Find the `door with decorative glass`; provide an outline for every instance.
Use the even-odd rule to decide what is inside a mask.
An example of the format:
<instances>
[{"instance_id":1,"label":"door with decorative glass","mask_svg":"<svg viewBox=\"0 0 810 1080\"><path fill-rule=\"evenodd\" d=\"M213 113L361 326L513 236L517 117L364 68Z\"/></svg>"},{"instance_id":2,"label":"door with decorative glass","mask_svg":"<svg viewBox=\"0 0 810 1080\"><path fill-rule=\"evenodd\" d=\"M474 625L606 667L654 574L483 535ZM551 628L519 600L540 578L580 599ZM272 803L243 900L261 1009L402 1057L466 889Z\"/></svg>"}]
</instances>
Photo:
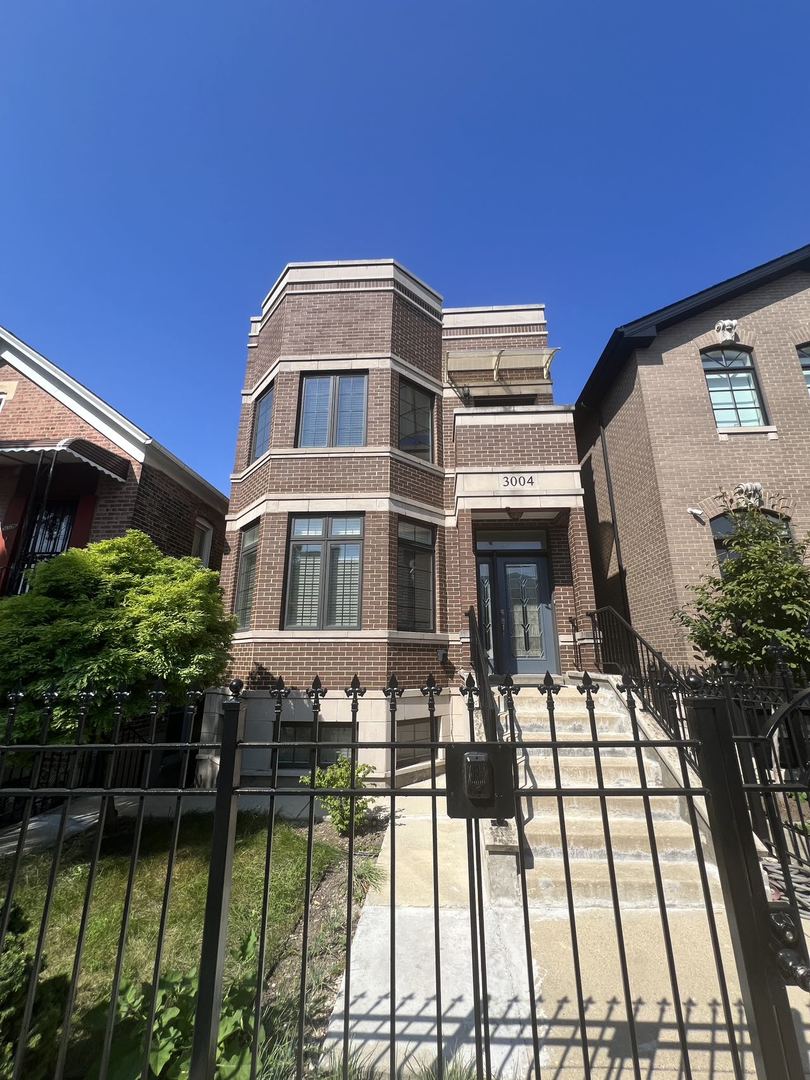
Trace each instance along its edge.
<instances>
[{"instance_id":1,"label":"door with decorative glass","mask_svg":"<svg viewBox=\"0 0 810 1080\"><path fill-rule=\"evenodd\" d=\"M559 670L557 638L554 623L548 557L538 553L546 548L544 538L525 541L525 550L513 550L520 546L516 540L506 541L494 535L478 542L478 583L480 623L484 642L494 674L528 674Z\"/></svg>"}]
</instances>

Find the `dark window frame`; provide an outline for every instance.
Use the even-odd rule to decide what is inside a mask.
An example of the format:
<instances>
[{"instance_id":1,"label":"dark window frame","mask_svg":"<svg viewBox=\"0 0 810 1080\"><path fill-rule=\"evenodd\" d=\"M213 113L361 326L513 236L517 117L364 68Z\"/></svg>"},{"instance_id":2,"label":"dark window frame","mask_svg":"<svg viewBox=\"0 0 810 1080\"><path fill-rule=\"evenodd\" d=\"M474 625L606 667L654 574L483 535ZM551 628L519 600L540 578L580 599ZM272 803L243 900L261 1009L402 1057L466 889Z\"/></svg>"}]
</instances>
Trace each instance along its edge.
<instances>
[{"instance_id":1,"label":"dark window frame","mask_svg":"<svg viewBox=\"0 0 810 1080\"><path fill-rule=\"evenodd\" d=\"M702 350L700 354L704 379L715 424L718 430L742 428L765 427L769 425L768 414L752 350L736 346L734 348L726 347L718 347ZM756 405L739 405L736 399L735 392L731 385L730 376L736 371L750 373L752 386L756 400ZM724 374L728 377L728 392L731 397L732 404L715 406L709 382L708 376ZM724 358L726 353L747 357L747 365L735 368L720 362L714 358L720 353ZM742 422L739 412L754 409L759 413L759 422L754 424ZM721 422L718 418L718 412L733 412L737 422L732 424ZM714 364L714 367L707 367L707 364Z\"/></svg>"},{"instance_id":2,"label":"dark window frame","mask_svg":"<svg viewBox=\"0 0 810 1080\"><path fill-rule=\"evenodd\" d=\"M283 610L283 628L291 630L354 630L362 628L362 603L364 568L365 514L348 512L333 514L290 514L285 565L285 592ZM327 622L329 600L329 575L333 550L341 544L356 543L359 547L359 563L357 620L354 624ZM303 625L290 621L291 588L294 547L303 545L320 546L320 571L317 610L317 625ZM294 536L295 521L306 520L323 520L323 528L319 534ZM337 534L333 532L333 522L357 518L360 522L360 534Z\"/></svg>"},{"instance_id":3,"label":"dark window frame","mask_svg":"<svg viewBox=\"0 0 810 1080\"><path fill-rule=\"evenodd\" d=\"M271 383L256 399L253 405L250 448L250 457L249 464L254 462L270 449L272 441L272 427L275 402L275 384ZM260 424L260 410L269 401L269 413L266 424ZM262 449L258 449L258 437L261 431L266 432L266 444Z\"/></svg>"},{"instance_id":4,"label":"dark window frame","mask_svg":"<svg viewBox=\"0 0 810 1080\"><path fill-rule=\"evenodd\" d=\"M252 624L256 585L256 571L261 534L261 519L258 519L243 527L240 531L239 559L236 578L236 587L234 597L234 614L237 618L237 630L249 629ZM255 539L251 536L248 541L248 536L255 529Z\"/></svg>"},{"instance_id":5,"label":"dark window frame","mask_svg":"<svg viewBox=\"0 0 810 1080\"><path fill-rule=\"evenodd\" d=\"M340 448L367 445L368 423L368 371L349 369L343 371L323 372L303 372L299 381L298 413L296 429L296 447L306 449ZM338 417L339 383L340 378L357 378L362 377L364 381L363 402L363 427L361 441L356 443L336 443L336 439ZM302 438L304 422L305 391L307 380L330 379L327 440L323 443L303 443Z\"/></svg>"},{"instance_id":6,"label":"dark window frame","mask_svg":"<svg viewBox=\"0 0 810 1080\"><path fill-rule=\"evenodd\" d=\"M314 723L310 720L282 720L280 728L278 768L289 770L302 770L311 768L315 747L298 746L297 743L314 741ZM318 765L324 767L335 763L341 755L348 756L348 749L337 744L351 742L352 726L350 722L339 721L320 722L319 728Z\"/></svg>"},{"instance_id":7,"label":"dark window frame","mask_svg":"<svg viewBox=\"0 0 810 1080\"><path fill-rule=\"evenodd\" d=\"M434 526L407 518L399 518L397 525L397 629L404 632L425 633L434 633L436 629L436 568L435 563L436 541L436 530ZM411 623L407 623L404 617L404 611L409 609L415 615L417 604L406 605L402 604L400 552L404 549L423 554L430 553L430 617L428 626L418 626L415 616ZM429 530L431 537L430 545L401 535L401 526L409 526Z\"/></svg>"},{"instance_id":8,"label":"dark window frame","mask_svg":"<svg viewBox=\"0 0 810 1080\"><path fill-rule=\"evenodd\" d=\"M726 511L712 517L709 523L715 551L715 557L722 572L722 565L726 560L735 556L727 549L727 542L735 533L732 521ZM781 525L786 539L793 536L790 518L772 509L762 507L757 510L775 523ZM743 511L731 511L735 515Z\"/></svg>"},{"instance_id":9,"label":"dark window frame","mask_svg":"<svg viewBox=\"0 0 810 1080\"><path fill-rule=\"evenodd\" d=\"M797 345L797 353L808 393L810 394L810 341L802 344Z\"/></svg>"},{"instance_id":10,"label":"dark window frame","mask_svg":"<svg viewBox=\"0 0 810 1080\"><path fill-rule=\"evenodd\" d=\"M435 402L436 396L434 392L400 375L399 386L398 412L397 419L398 423L397 442L399 450L419 460L433 463L435 459ZM429 443L427 458L420 453L402 446L402 390L405 385L412 390L423 395L429 399Z\"/></svg>"}]
</instances>

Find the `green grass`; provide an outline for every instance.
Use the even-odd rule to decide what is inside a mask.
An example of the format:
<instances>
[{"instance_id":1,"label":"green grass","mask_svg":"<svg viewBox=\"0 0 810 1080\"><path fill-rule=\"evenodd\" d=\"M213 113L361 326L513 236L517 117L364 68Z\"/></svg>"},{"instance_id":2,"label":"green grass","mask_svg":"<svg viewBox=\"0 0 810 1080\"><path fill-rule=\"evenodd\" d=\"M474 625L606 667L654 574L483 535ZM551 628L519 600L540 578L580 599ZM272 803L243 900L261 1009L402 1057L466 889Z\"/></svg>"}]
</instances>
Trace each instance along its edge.
<instances>
[{"instance_id":1,"label":"green grass","mask_svg":"<svg viewBox=\"0 0 810 1080\"><path fill-rule=\"evenodd\" d=\"M80 1011L109 998L133 843L134 823L125 818L112 829L103 847L93 892L77 1002ZM194 814L183 818L174 872L161 971L187 971L198 964L208 873L211 832L211 816ZM170 823L144 822L123 965L123 980L151 981L166 874ZM226 979L236 974L238 946L252 932L259 932L266 843L266 816L240 814L235 848ZM275 826L268 925L268 969L281 957L303 911L307 832L277 821ZM70 974L74 959L80 915L84 902L93 837L92 832L66 843L58 876L46 942L47 974ZM14 897L31 920L30 947L35 943L53 853L46 852L25 858ZM313 888L341 856L338 848L316 840L313 849ZM7 872L7 865L0 864L0 881Z\"/></svg>"}]
</instances>

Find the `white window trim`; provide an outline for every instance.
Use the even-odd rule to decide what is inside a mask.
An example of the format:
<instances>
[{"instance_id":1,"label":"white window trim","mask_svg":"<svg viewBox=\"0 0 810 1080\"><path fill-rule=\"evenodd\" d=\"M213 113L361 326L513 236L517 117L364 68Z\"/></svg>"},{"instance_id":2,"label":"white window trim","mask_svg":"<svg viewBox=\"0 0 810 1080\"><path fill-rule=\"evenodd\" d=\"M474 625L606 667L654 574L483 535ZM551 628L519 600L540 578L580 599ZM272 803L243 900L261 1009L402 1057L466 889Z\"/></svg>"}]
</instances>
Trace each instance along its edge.
<instances>
[{"instance_id":1,"label":"white window trim","mask_svg":"<svg viewBox=\"0 0 810 1080\"><path fill-rule=\"evenodd\" d=\"M206 519L198 516L195 521L194 530L200 529L204 534L202 549L198 556L205 567L209 567L211 554L214 528L212 524Z\"/></svg>"}]
</instances>

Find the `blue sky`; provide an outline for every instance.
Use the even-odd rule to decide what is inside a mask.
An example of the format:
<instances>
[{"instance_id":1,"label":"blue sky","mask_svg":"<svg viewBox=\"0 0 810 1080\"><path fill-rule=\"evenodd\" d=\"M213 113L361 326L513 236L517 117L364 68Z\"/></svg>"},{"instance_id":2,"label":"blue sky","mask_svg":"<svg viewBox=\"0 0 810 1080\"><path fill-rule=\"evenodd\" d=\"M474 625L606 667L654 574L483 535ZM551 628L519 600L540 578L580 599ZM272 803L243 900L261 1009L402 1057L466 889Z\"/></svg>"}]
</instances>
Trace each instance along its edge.
<instances>
[{"instance_id":1,"label":"blue sky","mask_svg":"<svg viewBox=\"0 0 810 1080\"><path fill-rule=\"evenodd\" d=\"M394 256L443 294L448 306L545 301L554 346L557 400L573 401L613 326L810 241L810 6L803 0L713 2L466 0L233 0L230 4L183 0L6 0L1 16L0 322L101 395L225 490L232 461L249 319L286 261Z\"/></svg>"}]
</instances>

